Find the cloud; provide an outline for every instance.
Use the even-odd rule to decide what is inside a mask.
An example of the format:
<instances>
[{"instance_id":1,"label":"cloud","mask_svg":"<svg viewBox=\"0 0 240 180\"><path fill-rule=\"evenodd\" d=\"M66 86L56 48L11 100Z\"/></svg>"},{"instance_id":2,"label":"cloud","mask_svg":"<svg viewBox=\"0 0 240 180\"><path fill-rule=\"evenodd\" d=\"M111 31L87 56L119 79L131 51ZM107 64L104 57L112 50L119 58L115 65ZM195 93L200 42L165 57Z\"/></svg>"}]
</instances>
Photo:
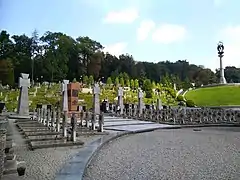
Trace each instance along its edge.
<instances>
[{"instance_id":1,"label":"cloud","mask_svg":"<svg viewBox=\"0 0 240 180\"><path fill-rule=\"evenodd\" d=\"M139 16L138 10L134 8L126 8L128 9L124 9L120 11L110 11L106 16L103 21L105 22L103 23L107 23L114 24L114 23L121 24L130 24L134 22Z\"/></svg>"},{"instance_id":2,"label":"cloud","mask_svg":"<svg viewBox=\"0 0 240 180\"><path fill-rule=\"evenodd\" d=\"M239 54L240 46L240 25L235 25L237 26L230 26L226 27L220 31L217 37L219 40L223 41L225 49L224 50L223 65L225 66L229 66L233 65L239 67L240 67L240 52Z\"/></svg>"},{"instance_id":3,"label":"cloud","mask_svg":"<svg viewBox=\"0 0 240 180\"><path fill-rule=\"evenodd\" d=\"M107 52L113 55L118 56L124 53L124 51L126 48L128 44L125 42L121 42L117 43L110 45L105 46L104 50L102 51L106 53L107 53Z\"/></svg>"},{"instance_id":4,"label":"cloud","mask_svg":"<svg viewBox=\"0 0 240 180\"><path fill-rule=\"evenodd\" d=\"M153 41L160 43L166 44L170 44L178 41L182 41L185 37L187 32L185 28L186 27L180 26L182 25L168 24L162 24L153 32L152 37Z\"/></svg>"},{"instance_id":5,"label":"cloud","mask_svg":"<svg viewBox=\"0 0 240 180\"><path fill-rule=\"evenodd\" d=\"M140 41L144 41L148 36L151 31L155 28L155 25L154 21L150 20L144 20L140 23L140 27L137 30L137 40Z\"/></svg>"}]
</instances>

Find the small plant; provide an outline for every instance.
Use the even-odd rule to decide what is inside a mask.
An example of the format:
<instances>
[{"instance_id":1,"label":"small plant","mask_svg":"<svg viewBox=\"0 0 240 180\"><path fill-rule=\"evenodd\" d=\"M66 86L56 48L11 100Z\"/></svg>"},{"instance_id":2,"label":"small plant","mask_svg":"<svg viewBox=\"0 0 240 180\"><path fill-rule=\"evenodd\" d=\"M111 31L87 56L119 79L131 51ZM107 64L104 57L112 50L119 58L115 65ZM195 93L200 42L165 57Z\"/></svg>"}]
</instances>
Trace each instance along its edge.
<instances>
[{"instance_id":1,"label":"small plant","mask_svg":"<svg viewBox=\"0 0 240 180\"><path fill-rule=\"evenodd\" d=\"M187 100L186 103L187 107L195 107L195 104L193 100Z\"/></svg>"},{"instance_id":2,"label":"small plant","mask_svg":"<svg viewBox=\"0 0 240 180\"><path fill-rule=\"evenodd\" d=\"M177 97L177 101L184 101L184 97L182 95L178 95Z\"/></svg>"}]
</instances>

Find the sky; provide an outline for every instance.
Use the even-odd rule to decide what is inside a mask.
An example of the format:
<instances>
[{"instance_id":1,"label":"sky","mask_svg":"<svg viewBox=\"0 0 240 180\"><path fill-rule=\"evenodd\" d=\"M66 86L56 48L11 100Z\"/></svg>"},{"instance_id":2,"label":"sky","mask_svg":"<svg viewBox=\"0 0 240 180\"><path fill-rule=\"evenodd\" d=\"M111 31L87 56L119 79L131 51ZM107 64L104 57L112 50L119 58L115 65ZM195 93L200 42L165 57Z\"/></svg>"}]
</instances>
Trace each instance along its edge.
<instances>
[{"instance_id":1,"label":"sky","mask_svg":"<svg viewBox=\"0 0 240 180\"><path fill-rule=\"evenodd\" d=\"M117 56L123 53L127 53L133 55L134 59L138 61L158 62L168 60L174 62L178 60L186 60L193 64L202 65L213 70L219 67L219 60L217 56L217 43L222 40L225 47L225 54L223 58L223 65L240 67L240 32L240 0L138 0L0 0L0 30L6 30L11 34L26 34L30 36L35 29L42 35L45 31L62 32L74 37L83 36L87 36L99 42L106 48L103 50Z\"/></svg>"}]
</instances>

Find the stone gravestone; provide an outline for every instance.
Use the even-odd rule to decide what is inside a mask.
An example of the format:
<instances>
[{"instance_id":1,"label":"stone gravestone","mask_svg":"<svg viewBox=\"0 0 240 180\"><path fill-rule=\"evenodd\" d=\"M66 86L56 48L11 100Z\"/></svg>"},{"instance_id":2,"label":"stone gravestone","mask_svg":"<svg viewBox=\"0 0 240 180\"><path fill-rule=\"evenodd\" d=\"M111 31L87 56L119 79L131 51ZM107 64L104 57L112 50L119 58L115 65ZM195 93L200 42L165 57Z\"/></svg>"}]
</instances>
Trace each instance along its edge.
<instances>
[{"instance_id":1,"label":"stone gravestone","mask_svg":"<svg viewBox=\"0 0 240 180\"><path fill-rule=\"evenodd\" d=\"M144 106L143 101L143 94L142 90L139 90L138 93L138 110L139 116L142 115Z\"/></svg>"},{"instance_id":2,"label":"stone gravestone","mask_svg":"<svg viewBox=\"0 0 240 180\"><path fill-rule=\"evenodd\" d=\"M62 110L64 113L63 122L62 120L63 133L63 137L67 137L67 127L68 111L68 97L67 86L69 82L69 80L63 80L62 87L62 94L63 92L62 99L63 97L62 102Z\"/></svg>"},{"instance_id":3,"label":"stone gravestone","mask_svg":"<svg viewBox=\"0 0 240 180\"><path fill-rule=\"evenodd\" d=\"M18 115L23 116L28 116L29 114L29 105L28 88L30 87L30 83L29 74L21 73L21 76L23 77L19 77L19 83L20 93L20 97L18 103Z\"/></svg>"},{"instance_id":4,"label":"stone gravestone","mask_svg":"<svg viewBox=\"0 0 240 180\"><path fill-rule=\"evenodd\" d=\"M162 104L161 99L158 98L157 100L157 104L156 109L159 110L163 109L163 108Z\"/></svg>"},{"instance_id":5,"label":"stone gravestone","mask_svg":"<svg viewBox=\"0 0 240 180\"><path fill-rule=\"evenodd\" d=\"M63 92L62 97L62 111L64 112L68 112L68 95L67 88L67 84L69 84L69 80L63 80L62 87L62 94Z\"/></svg>"},{"instance_id":6,"label":"stone gravestone","mask_svg":"<svg viewBox=\"0 0 240 180\"><path fill-rule=\"evenodd\" d=\"M124 107L123 100L123 89L124 88L120 87L118 89L118 105L120 108L120 113L122 116Z\"/></svg>"},{"instance_id":7,"label":"stone gravestone","mask_svg":"<svg viewBox=\"0 0 240 180\"><path fill-rule=\"evenodd\" d=\"M94 86L93 91L93 113L99 115L100 113L100 99L99 97L100 93L100 89L99 84L96 83Z\"/></svg>"}]
</instances>

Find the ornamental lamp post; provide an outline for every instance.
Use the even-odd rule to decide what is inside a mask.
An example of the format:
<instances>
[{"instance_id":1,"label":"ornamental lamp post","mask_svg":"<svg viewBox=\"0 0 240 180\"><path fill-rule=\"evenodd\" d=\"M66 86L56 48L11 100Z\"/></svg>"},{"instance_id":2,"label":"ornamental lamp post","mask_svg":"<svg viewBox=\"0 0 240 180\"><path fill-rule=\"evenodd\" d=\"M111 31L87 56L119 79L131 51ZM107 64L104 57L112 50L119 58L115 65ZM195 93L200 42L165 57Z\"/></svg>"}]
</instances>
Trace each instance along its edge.
<instances>
[{"instance_id":1,"label":"ornamental lamp post","mask_svg":"<svg viewBox=\"0 0 240 180\"><path fill-rule=\"evenodd\" d=\"M224 75L224 70L222 62L222 58L224 55L224 46L222 42L220 40L218 44L217 43L218 56L220 59L220 84L225 84L227 83L225 78Z\"/></svg>"}]
</instances>

